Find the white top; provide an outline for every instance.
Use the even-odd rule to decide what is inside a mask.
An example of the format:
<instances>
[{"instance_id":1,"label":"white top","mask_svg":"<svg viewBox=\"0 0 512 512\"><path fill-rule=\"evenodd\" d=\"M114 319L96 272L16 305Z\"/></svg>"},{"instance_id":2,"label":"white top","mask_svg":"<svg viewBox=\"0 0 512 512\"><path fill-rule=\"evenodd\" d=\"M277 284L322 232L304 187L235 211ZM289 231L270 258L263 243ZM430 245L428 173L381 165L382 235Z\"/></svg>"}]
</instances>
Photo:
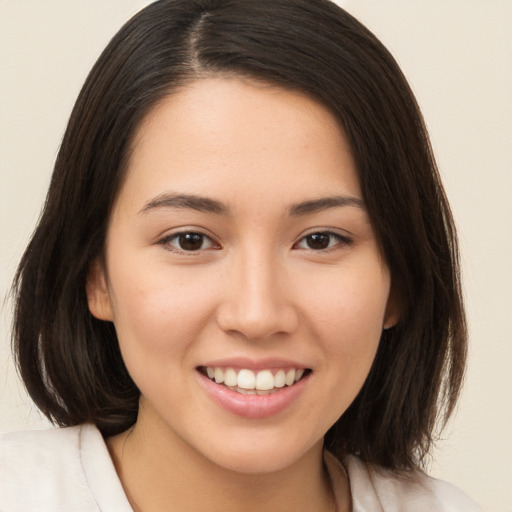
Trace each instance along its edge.
<instances>
[{"instance_id":1,"label":"white top","mask_svg":"<svg viewBox=\"0 0 512 512\"><path fill-rule=\"evenodd\" d=\"M0 434L0 512L133 512L124 492L103 438L95 426L88 424L69 428ZM464 493L453 486L419 472L414 481L399 479L390 472L373 469L354 456L346 457L343 467L334 456L326 452L325 459L335 493L346 469L349 478L354 512L482 512Z\"/></svg>"}]
</instances>

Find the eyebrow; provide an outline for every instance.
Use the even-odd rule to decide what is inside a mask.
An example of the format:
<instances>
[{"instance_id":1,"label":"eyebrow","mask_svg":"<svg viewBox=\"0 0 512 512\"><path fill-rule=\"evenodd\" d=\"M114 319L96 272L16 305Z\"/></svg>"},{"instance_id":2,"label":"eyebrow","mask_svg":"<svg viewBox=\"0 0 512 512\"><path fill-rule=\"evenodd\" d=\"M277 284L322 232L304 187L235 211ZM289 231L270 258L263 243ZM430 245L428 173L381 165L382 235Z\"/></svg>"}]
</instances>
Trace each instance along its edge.
<instances>
[{"instance_id":1,"label":"eyebrow","mask_svg":"<svg viewBox=\"0 0 512 512\"><path fill-rule=\"evenodd\" d=\"M152 199L146 203L139 213L146 213L152 210L162 208L180 208L191 209L202 212L220 215L225 215L229 213L229 207L219 201L206 197L190 194L164 193ZM350 206L365 209L364 203L361 199L351 196L330 196L322 198L305 201L291 205L288 210L288 214L293 217L301 216L332 208Z\"/></svg>"},{"instance_id":2,"label":"eyebrow","mask_svg":"<svg viewBox=\"0 0 512 512\"><path fill-rule=\"evenodd\" d=\"M331 196L302 202L292 205L289 209L289 215L295 217L309 214L332 208L349 206L359 208L365 210L365 205L363 200L352 196Z\"/></svg>"},{"instance_id":3,"label":"eyebrow","mask_svg":"<svg viewBox=\"0 0 512 512\"><path fill-rule=\"evenodd\" d=\"M210 198L188 194L184 194L164 193L152 199L146 203L139 213L146 213L152 210L160 208L183 208L196 210L202 212L224 215L228 213L228 207L220 202Z\"/></svg>"}]
</instances>

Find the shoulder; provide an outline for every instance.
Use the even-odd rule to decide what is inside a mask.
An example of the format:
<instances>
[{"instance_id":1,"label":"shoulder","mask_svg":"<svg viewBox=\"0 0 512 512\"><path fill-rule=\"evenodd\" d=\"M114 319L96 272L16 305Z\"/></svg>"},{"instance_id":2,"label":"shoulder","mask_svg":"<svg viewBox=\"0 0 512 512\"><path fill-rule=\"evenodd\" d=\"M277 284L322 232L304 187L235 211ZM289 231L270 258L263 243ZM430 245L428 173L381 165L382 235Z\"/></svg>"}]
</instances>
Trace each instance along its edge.
<instances>
[{"instance_id":1,"label":"shoulder","mask_svg":"<svg viewBox=\"0 0 512 512\"><path fill-rule=\"evenodd\" d=\"M101 474L105 472L102 466L109 465L105 471L116 474L102 438L98 430L93 425L81 425L76 427L50 429L48 430L14 432L0 435L0 508L2 512L58 511L71 510L75 512L95 512L100 510L95 490L91 485L91 479L86 465L94 464L97 472ZM93 461L86 460L92 457Z\"/></svg>"},{"instance_id":2,"label":"shoulder","mask_svg":"<svg viewBox=\"0 0 512 512\"><path fill-rule=\"evenodd\" d=\"M412 511L447 512L482 512L481 508L474 503L464 492L447 482L430 477L424 473L418 471L406 476L399 476L395 473L374 465L366 464L356 457L350 455L344 459L343 464L349 479L353 505L353 512L408 512ZM340 463L331 455L331 467Z\"/></svg>"},{"instance_id":3,"label":"shoulder","mask_svg":"<svg viewBox=\"0 0 512 512\"><path fill-rule=\"evenodd\" d=\"M78 452L80 433L82 426L62 428L55 428L43 430L33 430L3 433L0 433L0 461L4 464L18 464L23 461L12 458L8 456L15 453L21 456L50 458L56 454L55 449L57 445L62 448L71 449Z\"/></svg>"},{"instance_id":4,"label":"shoulder","mask_svg":"<svg viewBox=\"0 0 512 512\"><path fill-rule=\"evenodd\" d=\"M82 427L72 427L70 428L15 432L0 435L0 473L2 477L0 484L0 510L8 512L14 511L51 510L60 511L80 503L79 511L98 511L88 490L80 459L80 444Z\"/></svg>"}]
</instances>

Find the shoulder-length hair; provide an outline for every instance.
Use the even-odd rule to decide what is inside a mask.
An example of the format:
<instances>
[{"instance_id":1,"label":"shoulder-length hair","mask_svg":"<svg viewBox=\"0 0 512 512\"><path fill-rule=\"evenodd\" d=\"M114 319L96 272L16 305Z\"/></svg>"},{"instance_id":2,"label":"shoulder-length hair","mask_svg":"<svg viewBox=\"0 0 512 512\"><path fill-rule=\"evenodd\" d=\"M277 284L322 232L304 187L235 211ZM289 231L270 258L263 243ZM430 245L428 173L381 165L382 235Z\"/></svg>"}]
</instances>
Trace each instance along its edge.
<instances>
[{"instance_id":1,"label":"shoulder-length hair","mask_svg":"<svg viewBox=\"0 0 512 512\"><path fill-rule=\"evenodd\" d=\"M437 425L443 425L453 410L463 379L466 351L466 327L460 287L457 243L453 220L436 167L424 122L412 93L395 60L373 34L346 12L327 0L159 0L141 11L117 33L94 65L77 100L58 155L42 216L19 266L14 282L15 304L13 343L19 371L34 402L51 421L63 427L92 421L106 437L121 432L136 422L139 392L123 364L113 323L96 320L89 312L85 287L89 265L103 253L109 214L130 155L131 140L142 119L163 98L196 79L209 76L239 76L302 92L326 106L337 117L351 144L363 195L383 256L391 272L394 294L399 298L401 313L398 325L383 332L376 358L365 384L350 407L326 434L325 444L338 458L353 452L366 461L397 470L419 467L431 445Z\"/></svg>"}]
</instances>

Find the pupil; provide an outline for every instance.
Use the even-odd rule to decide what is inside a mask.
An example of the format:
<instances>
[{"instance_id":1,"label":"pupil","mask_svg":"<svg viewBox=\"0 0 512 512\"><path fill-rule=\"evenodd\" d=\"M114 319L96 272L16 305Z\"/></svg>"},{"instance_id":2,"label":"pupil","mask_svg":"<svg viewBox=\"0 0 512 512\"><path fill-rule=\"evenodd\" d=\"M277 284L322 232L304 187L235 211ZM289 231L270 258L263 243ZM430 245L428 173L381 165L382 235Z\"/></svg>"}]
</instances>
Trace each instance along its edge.
<instances>
[{"instance_id":1,"label":"pupil","mask_svg":"<svg viewBox=\"0 0 512 512\"><path fill-rule=\"evenodd\" d=\"M329 235L324 233L316 233L307 236L307 242L308 246L312 249L324 249L328 247L330 239Z\"/></svg>"},{"instance_id":2,"label":"pupil","mask_svg":"<svg viewBox=\"0 0 512 512\"><path fill-rule=\"evenodd\" d=\"M186 233L179 236L179 244L181 248L185 250L192 251L198 250L201 248L203 241L203 236L197 233Z\"/></svg>"}]
</instances>

